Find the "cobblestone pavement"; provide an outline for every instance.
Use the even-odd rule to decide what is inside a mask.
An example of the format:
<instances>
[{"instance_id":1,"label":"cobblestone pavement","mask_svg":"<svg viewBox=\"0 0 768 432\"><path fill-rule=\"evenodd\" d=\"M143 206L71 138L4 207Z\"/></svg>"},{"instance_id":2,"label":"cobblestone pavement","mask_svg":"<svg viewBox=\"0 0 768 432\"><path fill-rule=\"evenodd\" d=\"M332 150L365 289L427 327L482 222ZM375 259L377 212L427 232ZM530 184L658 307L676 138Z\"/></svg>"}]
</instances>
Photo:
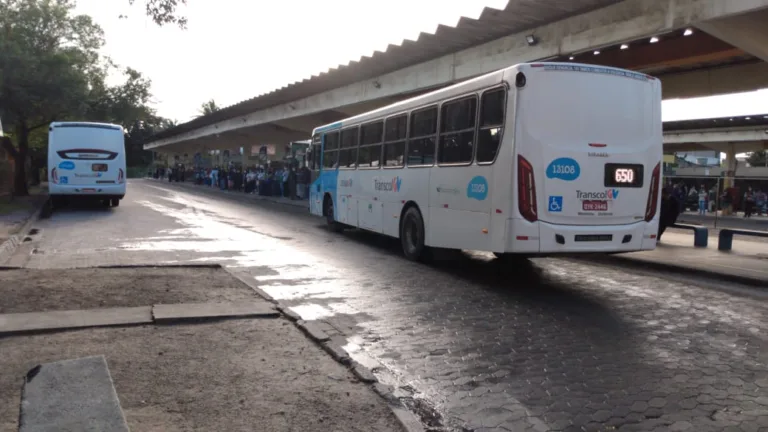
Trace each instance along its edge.
<instances>
[{"instance_id":1,"label":"cobblestone pavement","mask_svg":"<svg viewBox=\"0 0 768 432\"><path fill-rule=\"evenodd\" d=\"M220 262L254 278L265 291L288 304L306 320L314 320L335 338L342 340L355 359L373 367L380 380L398 387L398 394L428 422L459 430L638 430L705 431L714 430L768 431L768 304L766 295L730 287L712 287L705 281L631 271L566 260L540 258L521 268L507 268L487 254L459 254L429 266L408 262L399 255L396 241L358 231L335 235L322 228L322 221L283 205L255 204L195 195L151 181L132 181L126 201L118 209L67 209L38 224L41 232L12 258L13 264L35 267L62 267L141 263Z\"/></svg>"}]
</instances>

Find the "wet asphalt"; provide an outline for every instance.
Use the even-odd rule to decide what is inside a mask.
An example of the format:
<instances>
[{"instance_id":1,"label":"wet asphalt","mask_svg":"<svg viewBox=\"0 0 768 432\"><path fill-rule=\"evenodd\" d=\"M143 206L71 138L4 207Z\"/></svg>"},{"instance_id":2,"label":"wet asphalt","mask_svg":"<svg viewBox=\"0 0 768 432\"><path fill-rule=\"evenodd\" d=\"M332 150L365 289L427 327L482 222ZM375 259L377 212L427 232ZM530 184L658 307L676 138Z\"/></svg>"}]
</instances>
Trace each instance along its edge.
<instances>
[{"instance_id":1,"label":"wet asphalt","mask_svg":"<svg viewBox=\"0 0 768 432\"><path fill-rule=\"evenodd\" d=\"M691 277L615 268L592 262L563 259L536 259L515 267L495 259L490 254L466 252L445 255L431 265L410 262L401 257L398 241L358 230L338 234L325 230L323 221L300 208L198 193L152 180L133 180L125 200L118 209L68 208L39 223L41 233L15 262L32 268L130 264L219 262L253 278L266 293L289 305L306 320L317 320L360 361L374 368L379 379L398 388L398 394L430 427L452 430L692 430L768 430L768 296L753 289Z\"/></svg>"}]
</instances>

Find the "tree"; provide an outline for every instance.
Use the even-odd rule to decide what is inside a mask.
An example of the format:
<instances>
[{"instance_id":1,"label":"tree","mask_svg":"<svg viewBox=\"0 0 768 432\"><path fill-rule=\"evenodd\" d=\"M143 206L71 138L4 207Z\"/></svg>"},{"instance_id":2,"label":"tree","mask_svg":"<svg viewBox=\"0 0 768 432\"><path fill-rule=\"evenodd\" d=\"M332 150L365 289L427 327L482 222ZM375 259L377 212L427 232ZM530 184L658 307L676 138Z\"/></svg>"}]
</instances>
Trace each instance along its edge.
<instances>
[{"instance_id":1,"label":"tree","mask_svg":"<svg viewBox=\"0 0 768 432\"><path fill-rule=\"evenodd\" d=\"M103 31L87 16L73 16L74 0L0 0L0 96L0 115L16 142L3 140L2 145L15 160L14 195L28 195L27 184L26 163L31 153L37 153L37 162L41 152L30 152L47 141L44 127L52 122L73 119L111 122L124 125L155 115L146 105L151 97L150 90L151 82L143 77L139 72L129 68L125 69L126 83L115 87L106 86L106 76L116 66L100 56L98 50L103 46Z\"/></svg>"},{"instance_id":2,"label":"tree","mask_svg":"<svg viewBox=\"0 0 768 432\"><path fill-rule=\"evenodd\" d=\"M176 14L178 6L182 5L186 5L186 0L145 0L145 9L146 15L150 17L157 25L174 24L185 30L187 22L186 17L181 17ZM129 0L129 4L133 5L136 0Z\"/></svg>"},{"instance_id":3,"label":"tree","mask_svg":"<svg viewBox=\"0 0 768 432\"><path fill-rule=\"evenodd\" d=\"M199 108L199 112L202 116L207 115L208 115L221 109L218 107L213 99L210 100L202 104L200 110Z\"/></svg>"},{"instance_id":4,"label":"tree","mask_svg":"<svg viewBox=\"0 0 768 432\"><path fill-rule=\"evenodd\" d=\"M764 151L758 151L750 153L748 157L747 161L751 166L755 167L760 166L760 167L764 166L768 166L768 151L762 150Z\"/></svg>"},{"instance_id":5,"label":"tree","mask_svg":"<svg viewBox=\"0 0 768 432\"><path fill-rule=\"evenodd\" d=\"M4 109L3 118L16 141L15 148L4 139L3 146L15 160L14 194L27 195L25 164L29 153L29 138L31 133L65 114L81 107L83 96L88 93L92 78L100 78L98 49L103 45L103 31L87 16L71 16L74 5L71 0L0 0L0 72L0 106Z\"/></svg>"},{"instance_id":6,"label":"tree","mask_svg":"<svg viewBox=\"0 0 768 432\"><path fill-rule=\"evenodd\" d=\"M150 115L144 120L137 120L127 128L126 145L126 154L127 164L129 167L142 166L147 166L153 161L152 156L152 151L147 151L142 148L148 139L157 133L176 124L171 120L154 115Z\"/></svg>"}]
</instances>

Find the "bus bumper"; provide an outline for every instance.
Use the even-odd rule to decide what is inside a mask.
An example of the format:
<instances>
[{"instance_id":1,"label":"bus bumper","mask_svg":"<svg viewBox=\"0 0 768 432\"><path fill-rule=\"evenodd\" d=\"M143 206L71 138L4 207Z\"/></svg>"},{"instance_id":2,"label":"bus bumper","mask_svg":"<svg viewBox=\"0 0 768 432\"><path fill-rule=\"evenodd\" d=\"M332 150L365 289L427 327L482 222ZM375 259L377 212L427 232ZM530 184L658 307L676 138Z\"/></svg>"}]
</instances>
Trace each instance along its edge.
<instances>
[{"instance_id":1,"label":"bus bumper","mask_svg":"<svg viewBox=\"0 0 768 432\"><path fill-rule=\"evenodd\" d=\"M509 221L507 252L516 253L546 254L569 253L601 253L626 252L656 249L658 221L647 222L643 221L626 225L587 226L559 225L542 222L533 223L520 219L513 219Z\"/></svg>"},{"instance_id":2,"label":"bus bumper","mask_svg":"<svg viewBox=\"0 0 768 432\"><path fill-rule=\"evenodd\" d=\"M49 195L60 197L76 197L81 198L92 197L100 199L110 199L114 198L121 199L125 196L126 190L125 184L119 185L61 185L49 184Z\"/></svg>"}]
</instances>

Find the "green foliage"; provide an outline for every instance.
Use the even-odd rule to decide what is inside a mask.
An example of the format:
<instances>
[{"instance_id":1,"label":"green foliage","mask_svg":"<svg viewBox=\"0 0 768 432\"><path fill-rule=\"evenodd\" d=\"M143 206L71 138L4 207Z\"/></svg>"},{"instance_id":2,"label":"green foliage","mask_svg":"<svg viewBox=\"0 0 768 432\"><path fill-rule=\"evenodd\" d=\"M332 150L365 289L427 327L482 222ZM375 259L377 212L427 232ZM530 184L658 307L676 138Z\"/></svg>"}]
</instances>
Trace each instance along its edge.
<instances>
[{"instance_id":1,"label":"green foliage","mask_svg":"<svg viewBox=\"0 0 768 432\"><path fill-rule=\"evenodd\" d=\"M213 99L210 100L202 104L200 109L199 110L199 114L200 112L201 116L207 115L217 111L221 109L217 105Z\"/></svg>"},{"instance_id":2,"label":"green foliage","mask_svg":"<svg viewBox=\"0 0 768 432\"><path fill-rule=\"evenodd\" d=\"M750 166L757 167L763 167L768 166L767 162L768 160L768 151L762 151L752 152L749 156L747 160Z\"/></svg>"},{"instance_id":3,"label":"green foliage","mask_svg":"<svg viewBox=\"0 0 768 432\"><path fill-rule=\"evenodd\" d=\"M146 15L150 17L157 25L174 24L185 30L187 22L185 17L178 16L176 13L179 6L186 4L186 0L145 0L145 9ZM136 0L129 0L129 4L133 5Z\"/></svg>"},{"instance_id":4,"label":"green foliage","mask_svg":"<svg viewBox=\"0 0 768 432\"><path fill-rule=\"evenodd\" d=\"M87 16L71 16L75 3L68 0L0 0L0 30L3 36L0 40L0 69L2 73L0 84L0 105L4 110L3 114L4 124L19 136L21 132L18 128L33 130L64 114L85 109L83 97L93 85L102 83L107 71L99 63L98 50L103 46L103 31Z\"/></svg>"}]
</instances>

